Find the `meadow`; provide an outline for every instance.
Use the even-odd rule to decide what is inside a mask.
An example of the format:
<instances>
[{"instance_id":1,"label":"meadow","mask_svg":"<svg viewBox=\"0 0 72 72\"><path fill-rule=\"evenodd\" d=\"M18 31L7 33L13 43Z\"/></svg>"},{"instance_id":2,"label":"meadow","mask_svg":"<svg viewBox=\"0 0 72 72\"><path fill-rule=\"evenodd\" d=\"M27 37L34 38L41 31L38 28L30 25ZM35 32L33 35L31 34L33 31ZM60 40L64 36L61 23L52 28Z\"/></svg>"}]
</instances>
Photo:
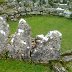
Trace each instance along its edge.
<instances>
[{"instance_id":1,"label":"meadow","mask_svg":"<svg viewBox=\"0 0 72 72\"><path fill-rule=\"evenodd\" d=\"M62 37L61 52L66 52L64 51L71 50L72 48L72 35L71 37L72 33L72 20L71 19L63 18L65 17L51 16L25 16L27 17L23 17L31 27L31 32L32 30L31 34L33 38L34 37L39 34L43 34L46 35L49 31L53 30L57 30L61 32L63 36ZM0 72L52 72L52 71L49 67L49 65L45 65L39 64L29 63L21 61L15 60L0 60ZM16 29L17 31L18 21L14 22L15 21L11 21L9 20L8 22L10 26L10 35L14 33L15 33ZM72 72L72 62L65 64L65 68L70 72Z\"/></svg>"}]
</instances>

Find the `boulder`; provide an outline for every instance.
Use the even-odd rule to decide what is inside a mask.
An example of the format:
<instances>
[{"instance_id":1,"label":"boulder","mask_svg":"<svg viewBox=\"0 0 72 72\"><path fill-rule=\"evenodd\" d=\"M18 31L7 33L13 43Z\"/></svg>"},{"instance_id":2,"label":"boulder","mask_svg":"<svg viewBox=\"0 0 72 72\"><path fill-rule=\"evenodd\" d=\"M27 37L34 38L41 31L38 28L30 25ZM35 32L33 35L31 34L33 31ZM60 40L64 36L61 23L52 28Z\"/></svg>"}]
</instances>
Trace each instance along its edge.
<instances>
[{"instance_id":1,"label":"boulder","mask_svg":"<svg viewBox=\"0 0 72 72\"><path fill-rule=\"evenodd\" d=\"M62 58L62 59L64 62L68 62L72 61L72 55L67 55Z\"/></svg>"},{"instance_id":2,"label":"boulder","mask_svg":"<svg viewBox=\"0 0 72 72\"><path fill-rule=\"evenodd\" d=\"M48 33L45 37L42 33L42 35L38 35L36 38L36 44L35 48L33 48L31 52L33 53L31 55L32 61L40 63L48 63L49 60L58 60L60 57L60 48L62 35L59 31L55 30L53 31L48 32Z\"/></svg>"},{"instance_id":3,"label":"boulder","mask_svg":"<svg viewBox=\"0 0 72 72\"><path fill-rule=\"evenodd\" d=\"M31 39L30 32L31 34L30 29L30 27L24 19L20 19L17 31L16 32L12 38L11 41L11 47L9 45L8 49L9 47L12 49L9 49L9 57L11 57L17 59L25 59L23 60L28 59L30 59L30 55L31 43Z\"/></svg>"},{"instance_id":4,"label":"boulder","mask_svg":"<svg viewBox=\"0 0 72 72\"><path fill-rule=\"evenodd\" d=\"M57 63L53 65L54 72L69 72L59 63Z\"/></svg>"}]
</instances>

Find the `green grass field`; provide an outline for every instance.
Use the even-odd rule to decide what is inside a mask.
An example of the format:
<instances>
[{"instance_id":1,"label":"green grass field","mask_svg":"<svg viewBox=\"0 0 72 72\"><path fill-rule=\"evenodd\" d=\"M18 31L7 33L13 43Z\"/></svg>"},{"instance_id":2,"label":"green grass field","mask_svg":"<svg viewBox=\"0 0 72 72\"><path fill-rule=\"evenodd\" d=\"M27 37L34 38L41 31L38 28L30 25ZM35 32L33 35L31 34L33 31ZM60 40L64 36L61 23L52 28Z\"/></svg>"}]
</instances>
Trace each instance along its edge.
<instances>
[{"instance_id":1,"label":"green grass field","mask_svg":"<svg viewBox=\"0 0 72 72\"><path fill-rule=\"evenodd\" d=\"M72 46L72 35L71 37L72 33L72 20L71 19L67 19L62 17L52 16L32 16L28 17L24 17L24 18L31 27L32 33L32 37L34 37L39 34L45 34L43 35L48 34L46 33L52 30L59 30L63 35L62 39L62 43L61 52L64 52L68 50L71 50ZM0 72L51 72L51 71L48 65L44 65L38 64L37 65L28 63L26 62L14 60L0 60ZM18 22L17 20L17 22L9 21L8 22L10 26L10 34L12 34L17 30ZM71 62L65 65L66 69L70 72L72 72L72 63Z\"/></svg>"}]
</instances>

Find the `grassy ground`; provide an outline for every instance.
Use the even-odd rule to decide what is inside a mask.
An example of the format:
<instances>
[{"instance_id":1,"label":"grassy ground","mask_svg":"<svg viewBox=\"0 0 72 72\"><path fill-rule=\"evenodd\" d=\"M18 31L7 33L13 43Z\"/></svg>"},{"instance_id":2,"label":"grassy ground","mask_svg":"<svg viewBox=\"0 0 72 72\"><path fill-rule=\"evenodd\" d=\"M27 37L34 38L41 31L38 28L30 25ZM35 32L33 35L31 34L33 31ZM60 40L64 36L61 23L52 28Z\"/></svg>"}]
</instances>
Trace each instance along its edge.
<instances>
[{"instance_id":1,"label":"grassy ground","mask_svg":"<svg viewBox=\"0 0 72 72\"><path fill-rule=\"evenodd\" d=\"M34 64L31 64L26 62L15 60L0 60L0 72L51 72L51 71L48 66L44 65L36 64L38 65Z\"/></svg>"},{"instance_id":2,"label":"grassy ground","mask_svg":"<svg viewBox=\"0 0 72 72\"><path fill-rule=\"evenodd\" d=\"M62 42L62 46L61 51L64 52L70 49L71 51L72 43L71 45L72 41L72 35L71 37L72 33L72 20L71 19L67 19L62 17L52 16L34 16L30 17L24 17L25 19L31 27L32 32L32 36L34 37L39 34L47 34L48 31L53 30L59 30L63 35ZM50 66L42 65L36 64L38 65L27 63L22 61L10 60L0 60L0 72L51 72L51 71L49 67ZM16 31L18 23L18 21L16 22L11 21L7 22L10 24L10 34L12 34ZM71 63L67 63L65 67L66 67L69 72L72 72L72 63L70 62Z\"/></svg>"}]
</instances>

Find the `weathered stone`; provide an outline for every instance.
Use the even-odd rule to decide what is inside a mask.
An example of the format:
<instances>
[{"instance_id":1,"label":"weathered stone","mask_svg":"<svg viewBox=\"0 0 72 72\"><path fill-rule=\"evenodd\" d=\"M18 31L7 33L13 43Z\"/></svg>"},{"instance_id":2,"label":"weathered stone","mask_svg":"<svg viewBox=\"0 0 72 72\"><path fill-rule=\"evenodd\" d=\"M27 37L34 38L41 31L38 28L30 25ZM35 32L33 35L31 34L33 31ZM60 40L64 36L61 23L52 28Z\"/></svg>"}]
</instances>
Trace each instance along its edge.
<instances>
[{"instance_id":1,"label":"weathered stone","mask_svg":"<svg viewBox=\"0 0 72 72\"><path fill-rule=\"evenodd\" d=\"M67 72L67 70L59 63L55 63L57 64L53 65L54 72Z\"/></svg>"},{"instance_id":2,"label":"weathered stone","mask_svg":"<svg viewBox=\"0 0 72 72\"><path fill-rule=\"evenodd\" d=\"M23 6L21 7L19 7L18 10L20 12L25 12L25 7Z\"/></svg>"},{"instance_id":3,"label":"weathered stone","mask_svg":"<svg viewBox=\"0 0 72 72\"><path fill-rule=\"evenodd\" d=\"M64 10L64 9L57 7L59 8L56 8L57 15L62 16L63 16Z\"/></svg>"},{"instance_id":4,"label":"weathered stone","mask_svg":"<svg viewBox=\"0 0 72 72\"><path fill-rule=\"evenodd\" d=\"M66 62L72 61L72 55L68 55L70 56L65 56L61 59Z\"/></svg>"},{"instance_id":5,"label":"weathered stone","mask_svg":"<svg viewBox=\"0 0 72 72\"><path fill-rule=\"evenodd\" d=\"M48 33L46 36L42 35L38 35L36 38L36 47L32 50L32 54L31 55L32 61L37 62L44 63L48 63L49 60L55 60L59 59L60 55L60 49L62 34L58 31L57 30L53 31L48 32Z\"/></svg>"},{"instance_id":6,"label":"weathered stone","mask_svg":"<svg viewBox=\"0 0 72 72\"><path fill-rule=\"evenodd\" d=\"M6 46L9 34L9 26L6 22L1 16L0 18L0 53L3 51Z\"/></svg>"},{"instance_id":7,"label":"weathered stone","mask_svg":"<svg viewBox=\"0 0 72 72\"><path fill-rule=\"evenodd\" d=\"M64 16L67 18L72 18L72 12L68 10L65 10L64 12Z\"/></svg>"},{"instance_id":8,"label":"weathered stone","mask_svg":"<svg viewBox=\"0 0 72 72\"><path fill-rule=\"evenodd\" d=\"M0 16L5 20L3 21L7 21L8 15L6 14L4 14Z\"/></svg>"},{"instance_id":9,"label":"weathered stone","mask_svg":"<svg viewBox=\"0 0 72 72\"><path fill-rule=\"evenodd\" d=\"M9 55L10 56L17 59L18 58L19 59L23 58L24 59L29 59L30 57L31 41L30 31L30 27L29 26L24 19L20 19L17 32L16 32L11 40L11 45L12 51L10 48Z\"/></svg>"},{"instance_id":10,"label":"weathered stone","mask_svg":"<svg viewBox=\"0 0 72 72\"><path fill-rule=\"evenodd\" d=\"M68 7L68 5L66 4L60 4L60 2L58 6L63 9L67 9Z\"/></svg>"},{"instance_id":11,"label":"weathered stone","mask_svg":"<svg viewBox=\"0 0 72 72\"><path fill-rule=\"evenodd\" d=\"M13 7L11 6L16 6L18 4L17 0L8 0L7 3L8 6Z\"/></svg>"}]
</instances>

